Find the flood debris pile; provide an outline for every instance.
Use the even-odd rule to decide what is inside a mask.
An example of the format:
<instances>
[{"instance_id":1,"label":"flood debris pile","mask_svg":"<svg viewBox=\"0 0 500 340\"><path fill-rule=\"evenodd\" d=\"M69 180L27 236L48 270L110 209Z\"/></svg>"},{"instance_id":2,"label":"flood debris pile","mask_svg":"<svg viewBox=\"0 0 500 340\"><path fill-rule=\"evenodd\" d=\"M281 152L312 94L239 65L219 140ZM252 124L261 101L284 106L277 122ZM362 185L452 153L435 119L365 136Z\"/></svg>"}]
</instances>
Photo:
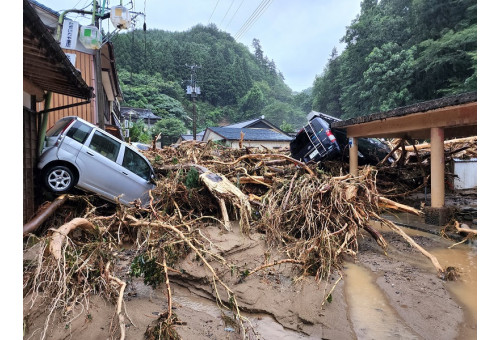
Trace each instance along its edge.
<instances>
[{"instance_id":1,"label":"flood debris pile","mask_svg":"<svg viewBox=\"0 0 500 340\"><path fill-rule=\"evenodd\" d=\"M143 209L139 203L129 208L119 205L112 209L95 205L83 196L71 198L85 203L76 214L59 215L43 228L47 232L37 236L31 234L26 240L24 262L24 299L31 302L25 313L25 333L39 332L41 339L45 338L49 326L57 315L68 323L88 309L90 295L100 295L116 305L116 314L110 326L110 337L124 339L126 331L127 314L122 300L128 282L117 274L118 257L126 243L134 252L128 271L129 277L142 277L146 283L155 286L165 284L168 307L146 331L147 339L178 339L175 328L180 322L173 311L169 276L172 272L189 277L177 263L190 254L209 271L207 281L211 283L218 305L232 312L243 339L251 332L251 326L240 313L238 298L229 284L221 279L221 275L212 265L214 260L226 270L232 270L223 257L213 252L213 243L203 232L204 226L218 224L222 232L231 232L230 220L237 220L244 235L258 233L265 235L268 245L281 251L282 257L242 273L242 279L264 268L283 263L293 264L298 270L297 277L314 276L316 280L322 280L334 273L341 273L343 256L355 256L358 251L358 238L371 235L385 252L388 246L382 235L370 226L370 220L375 218L402 237L431 260L440 276L444 278L446 272L432 255L419 246L397 226L379 217L382 209L404 209L419 214L416 210L399 204L378 194L377 186L377 169L369 167L364 168L359 177L330 172L298 162L279 150L229 149L215 143L203 143L191 141L172 147L144 152L153 165L158 176L156 189L150 192L150 206ZM47 315L44 328L34 331L29 329L31 307L43 305Z\"/></svg>"},{"instance_id":2,"label":"flood debris pile","mask_svg":"<svg viewBox=\"0 0 500 340\"><path fill-rule=\"evenodd\" d=\"M377 166L379 173L377 177L377 186L380 193L386 197L403 197L429 186L430 182L430 163L431 147L430 142L424 142L417 145L414 140L398 138L387 142L391 148L391 152ZM453 139L444 141L444 152L446 168L448 169L445 174L447 183L453 183L454 177L452 169L452 163L453 159L470 159L477 158L477 135L472 137ZM392 164L388 160L393 159Z\"/></svg>"}]
</instances>

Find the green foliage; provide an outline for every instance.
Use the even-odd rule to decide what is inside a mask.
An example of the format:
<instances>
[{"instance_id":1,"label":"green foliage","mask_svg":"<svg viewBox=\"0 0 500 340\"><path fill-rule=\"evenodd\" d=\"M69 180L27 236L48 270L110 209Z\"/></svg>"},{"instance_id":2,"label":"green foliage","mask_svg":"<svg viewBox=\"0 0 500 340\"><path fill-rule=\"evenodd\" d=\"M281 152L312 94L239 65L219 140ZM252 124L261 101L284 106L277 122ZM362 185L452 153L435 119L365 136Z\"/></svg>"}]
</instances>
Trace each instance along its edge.
<instances>
[{"instance_id":1,"label":"green foliage","mask_svg":"<svg viewBox=\"0 0 500 340\"><path fill-rule=\"evenodd\" d=\"M295 131L294 127L289 123L284 121L280 126L280 129L285 132L287 133L291 133Z\"/></svg>"},{"instance_id":2,"label":"green foliage","mask_svg":"<svg viewBox=\"0 0 500 340\"><path fill-rule=\"evenodd\" d=\"M133 142L139 142L147 144L149 144L152 140L150 132L142 119L140 119L135 122L132 125L129 129L129 133L130 141Z\"/></svg>"},{"instance_id":3,"label":"green foliage","mask_svg":"<svg viewBox=\"0 0 500 340\"><path fill-rule=\"evenodd\" d=\"M312 106L314 110L324 112L344 119L387 110L415 102L437 98L447 95L477 90L477 27L476 2L472 0L362 0L360 13L347 28L342 41L347 45L342 54L338 57L335 47L322 75L315 79L312 94Z\"/></svg>"},{"instance_id":4,"label":"green foliage","mask_svg":"<svg viewBox=\"0 0 500 340\"><path fill-rule=\"evenodd\" d=\"M261 112L265 105L265 100L264 95L260 88L257 84L253 84L255 85L251 88L240 101L239 106L240 111L243 113L243 118L249 118L253 117Z\"/></svg>"},{"instance_id":5,"label":"green foliage","mask_svg":"<svg viewBox=\"0 0 500 340\"><path fill-rule=\"evenodd\" d=\"M285 84L282 76L273 60L266 56L260 43L256 41L258 49L253 55L245 45L236 42L228 33L220 31L215 25L211 24L207 26L197 25L184 32L170 32L159 30L149 30L145 33L137 30L114 36L113 40L121 88L124 94L125 106L148 108L155 114L165 118L174 116L182 121L187 126L191 127L192 101L184 92L190 78L190 69L185 66L195 64L203 66L196 70L197 85L202 89L196 101L197 113L197 125L200 131L207 127L250 119L262 115L261 111L269 102L276 101L291 104L304 118L310 110L310 105L302 105L308 100L306 95L301 96L300 101L296 104L291 89ZM278 126L283 121L280 116L280 121L270 121ZM285 119L292 120L293 116Z\"/></svg>"},{"instance_id":6,"label":"green foliage","mask_svg":"<svg viewBox=\"0 0 500 340\"><path fill-rule=\"evenodd\" d=\"M155 289L159 284L165 281L165 277L164 272L162 266L157 263L156 257L151 258L146 254L141 254L133 259L130 269L130 275L134 277L144 277L144 284L151 285Z\"/></svg>"},{"instance_id":7,"label":"green foliage","mask_svg":"<svg viewBox=\"0 0 500 340\"><path fill-rule=\"evenodd\" d=\"M186 128L183 122L177 118L173 117L168 117L162 119L155 124L152 128L152 133L155 137L160 133L164 137L171 143L175 142L180 136L186 132Z\"/></svg>"},{"instance_id":8,"label":"green foliage","mask_svg":"<svg viewBox=\"0 0 500 340\"><path fill-rule=\"evenodd\" d=\"M384 111L407 104L411 99L411 95L408 88L412 83L412 79L414 67L414 52L416 48L414 47L409 50L402 50L400 46L394 43L386 43L379 48L375 47L367 57L367 61L370 66L363 74L363 89L360 95L360 99L366 101L370 113Z\"/></svg>"},{"instance_id":9,"label":"green foliage","mask_svg":"<svg viewBox=\"0 0 500 340\"><path fill-rule=\"evenodd\" d=\"M302 112L291 104L275 100L270 100L272 101L261 110L262 114L270 121L275 122L279 122L282 124L286 122L292 126L292 132L296 128L303 125L306 121L305 117L302 114Z\"/></svg>"},{"instance_id":10,"label":"green foliage","mask_svg":"<svg viewBox=\"0 0 500 340\"><path fill-rule=\"evenodd\" d=\"M199 174L197 170L193 167L191 167L187 174L184 182L187 188L192 189L198 188L200 187Z\"/></svg>"}]
</instances>

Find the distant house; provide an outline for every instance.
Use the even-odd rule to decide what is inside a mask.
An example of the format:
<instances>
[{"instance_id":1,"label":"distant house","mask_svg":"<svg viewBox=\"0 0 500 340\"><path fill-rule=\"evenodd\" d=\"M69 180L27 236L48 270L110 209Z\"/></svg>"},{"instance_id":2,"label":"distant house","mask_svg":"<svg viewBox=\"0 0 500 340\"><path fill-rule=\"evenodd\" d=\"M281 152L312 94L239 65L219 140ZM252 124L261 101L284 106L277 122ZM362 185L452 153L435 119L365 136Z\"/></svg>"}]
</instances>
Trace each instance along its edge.
<instances>
[{"instance_id":1,"label":"distant house","mask_svg":"<svg viewBox=\"0 0 500 340\"><path fill-rule=\"evenodd\" d=\"M249 147L265 147L270 149L275 148L288 147L292 138L285 134L271 129L263 128L239 128L229 127L212 127L206 129L203 141L210 141L208 140L219 141L228 147L239 148L240 139L242 141L242 146Z\"/></svg>"},{"instance_id":2,"label":"distant house","mask_svg":"<svg viewBox=\"0 0 500 340\"><path fill-rule=\"evenodd\" d=\"M258 118L241 122L225 126L223 127L228 128L259 128L273 130L279 133L285 134L287 133L283 131L279 128L274 125L270 122L266 120L264 116L260 116L262 117Z\"/></svg>"},{"instance_id":3,"label":"distant house","mask_svg":"<svg viewBox=\"0 0 500 340\"><path fill-rule=\"evenodd\" d=\"M120 113L123 120L127 120L132 122L136 122L142 119L149 128L157 122L163 118L154 114L150 109L140 108L126 107L122 106L120 109Z\"/></svg>"},{"instance_id":4,"label":"distant house","mask_svg":"<svg viewBox=\"0 0 500 340\"><path fill-rule=\"evenodd\" d=\"M272 149L277 148L288 147L292 138L283 131L265 119L263 115L260 118L249 120L220 127L208 127L204 133L202 141L210 141L208 140L219 141L229 147L236 148L240 148L240 141L242 141L242 146L249 147L264 147Z\"/></svg>"},{"instance_id":5,"label":"distant house","mask_svg":"<svg viewBox=\"0 0 500 340\"><path fill-rule=\"evenodd\" d=\"M177 144L183 141L191 141L193 140L193 136L191 132L191 134L182 134L176 142ZM203 136L204 138L205 131L204 131L197 133L196 138L197 141L203 141Z\"/></svg>"}]
</instances>

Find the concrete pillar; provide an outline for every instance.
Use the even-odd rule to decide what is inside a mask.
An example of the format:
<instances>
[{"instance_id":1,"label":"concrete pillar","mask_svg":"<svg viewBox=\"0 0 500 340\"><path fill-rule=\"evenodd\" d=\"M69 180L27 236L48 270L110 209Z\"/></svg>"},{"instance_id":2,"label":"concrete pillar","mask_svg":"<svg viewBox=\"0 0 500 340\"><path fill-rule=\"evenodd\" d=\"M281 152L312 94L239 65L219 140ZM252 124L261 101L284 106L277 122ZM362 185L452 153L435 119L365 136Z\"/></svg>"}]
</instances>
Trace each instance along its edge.
<instances>
[{"instance_id":1,"label":"concrete pillar","mask_svg":"<svg viewBox=\"0 0 500 340\"><path fill-rule=\"evenodd\" d=\"M431 128L431 208L439 208L444 207L445 189L445 183L444 179L445 173L444 148L444 128Z\"/></svg>"},{"instance_id":2,"label":"concrete pillar","mask_svg":"<svg viewBox=\"0 0 500 340\"><path fill-rule=\"evenodd\" d=\"M358 176L358 139L355 137L353 137L349 139L349 167L350 173L354 176Z\"/></svg>"}]
</instances>

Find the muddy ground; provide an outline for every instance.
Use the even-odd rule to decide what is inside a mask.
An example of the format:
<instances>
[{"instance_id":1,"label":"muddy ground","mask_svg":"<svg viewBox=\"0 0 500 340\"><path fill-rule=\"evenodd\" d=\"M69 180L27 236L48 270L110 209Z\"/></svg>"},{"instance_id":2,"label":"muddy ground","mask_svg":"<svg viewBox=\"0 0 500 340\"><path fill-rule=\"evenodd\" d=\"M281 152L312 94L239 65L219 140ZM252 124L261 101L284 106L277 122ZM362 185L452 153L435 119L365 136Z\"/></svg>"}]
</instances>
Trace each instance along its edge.
<instances>
[{"instance_id":1,"label":"muddy ground","mask_svg":"<svg viewBox=\"0 0 500 340\"><path fill-rule=\"evenodd\" d=\"M339 281L332 294L331 302L326 301L321 305L339 275L333 275L328 281L316 282L313 277L307 277L297 282L292 281L298 274L290 263L260 271L239 282L235 271L224 269L213 260L212 265L220 270L220 276L236 294L239 306L253 324L254 332L249 331L251 339L347 339L366 338L360 326L353 323L346 293L348 277ZM374 283L381 291L405 328L410 330L411 338L422 339L470 339L476 337L475 320L471 320L457 299L446 288L447 282L440 280L428 259L392 232L382 230L384 236L390 245L387 256L370 236L359 238L359 250L356 262L373 273ZM238 328L232 321L230 312L221 312L214 302L215 293L209 280L211 276L205 266L191 254L176 267L185 270L183 274L171 273L170 278L172 286L174 311L183 325L175 326L182 339L239 339ZM128 274L129 265L134 255L133 250L128 249L119 254L120 262L115 267L118 276L127 281L125 304L127 315L127 339L143 339L145 331L167 307L167 303L164 286L154 289L144 284L140 278L131 278ZM57 318L52 322L46 339L64 339L85 340L110 338L110 325L114 319L115 306L94 295L78 312L80 316L70 321ZM215 227L207 227L202 232L214 242L212 251L223 255L226 260L240 270L252 269L264 263L266 254L271 261L278 258L276 253L268 251L262 234L253 234L249 237L241 235L235 223L232 232L227 232ZM47 311L37 307L36 301L30 310L32 302L28 296L24 301L24 314L27 328L25 338L38 339ZM454 242L434 237L416 236L415 241L429 250L450 245ZM227 301L227 296L220 286L219 293L222 299ZM391 338L409 338L396 333ZM119 339L119 331L115 330L114 337ZM352 258L346 258L346 263L354 262ZM342 274L348 276L349 270Z\"/></svg>"}]
</instances>

